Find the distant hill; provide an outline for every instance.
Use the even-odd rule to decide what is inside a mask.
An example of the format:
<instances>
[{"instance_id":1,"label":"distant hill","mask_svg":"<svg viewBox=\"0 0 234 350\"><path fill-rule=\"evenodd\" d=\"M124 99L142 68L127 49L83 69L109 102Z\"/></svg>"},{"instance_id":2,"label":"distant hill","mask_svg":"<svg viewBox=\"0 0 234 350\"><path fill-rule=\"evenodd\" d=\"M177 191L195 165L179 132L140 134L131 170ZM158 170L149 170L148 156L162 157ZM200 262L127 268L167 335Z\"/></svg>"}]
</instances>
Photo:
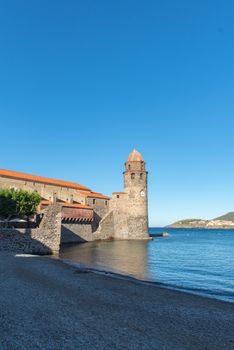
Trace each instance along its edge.
<instances>
[{"instance_id":1,"label":"distant hill","mask_svg":"<svg viewBox=\"0 0 234 350\"><path fill-rule=\"evenodd\" d=\"M211 220L194 219L190 219L180 220L172 224L167 226L167 227L180 228L227 228L234 228L234 212L229 212L229 213Z\"/></svg>"},{"instance_id":2,"label":"distant hill","mask_svg":"<svg viewBox=\"0 0 234 350\"><path fill-rule=\"evenodd\" d=\"M222 216L218 217L212 220L221 220L230 221L234 221L234 212L230 212Z\"/></svg>"},{"instance_id":3,"label":"distant hill","mask_svg":"<svg viewBox=\"0 0 234 350\"><path fill-rule=\"evenodd\" d=\"M205 226L205 222L207 222L200 219L186 219L184 220L180 220L169 225L166 227L183 228L197 227L201 227L201 222L204 222L203 227ZM199 226L198 225L199 223Z\"/></svg>"},{"instance_id":4,"label":"distant hill","mask_svg":"<svg viewBox=\"0 0 234 350\"><path fill-rule=\"evenodd\" d=\"M188 219L180 220L174 223L177 224L183 224L190 223L200 221L203 219L200 219L196 218L198 219L193 218L192 219Z\"/></svg>"}]
</instances>

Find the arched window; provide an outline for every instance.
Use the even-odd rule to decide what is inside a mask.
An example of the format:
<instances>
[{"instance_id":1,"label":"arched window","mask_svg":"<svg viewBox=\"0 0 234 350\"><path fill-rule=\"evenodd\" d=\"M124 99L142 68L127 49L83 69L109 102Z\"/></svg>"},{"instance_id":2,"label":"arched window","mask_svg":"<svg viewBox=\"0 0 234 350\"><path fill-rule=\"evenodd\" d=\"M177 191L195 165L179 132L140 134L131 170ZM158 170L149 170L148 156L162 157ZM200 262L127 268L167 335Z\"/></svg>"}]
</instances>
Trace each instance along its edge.
<instances>
[{"instance_id":1,"label":"arched window","mask_svg":"<svg viewBox=\"0 0 234 350\"><path fill-rule=\"evenodd\" d=\"M131 166L132 165L128 164L128 170L131 170Z\"/></svg>"},{"instance_id":2,"label":"arched window","mask_svg":"<svg viewBox=\"0 0 234 350\"><path fill-rule=\"evenodd\" d=\"M131 179L135 179L135 173L132 173L131 175Z\"/></svg>"}]
</instances>

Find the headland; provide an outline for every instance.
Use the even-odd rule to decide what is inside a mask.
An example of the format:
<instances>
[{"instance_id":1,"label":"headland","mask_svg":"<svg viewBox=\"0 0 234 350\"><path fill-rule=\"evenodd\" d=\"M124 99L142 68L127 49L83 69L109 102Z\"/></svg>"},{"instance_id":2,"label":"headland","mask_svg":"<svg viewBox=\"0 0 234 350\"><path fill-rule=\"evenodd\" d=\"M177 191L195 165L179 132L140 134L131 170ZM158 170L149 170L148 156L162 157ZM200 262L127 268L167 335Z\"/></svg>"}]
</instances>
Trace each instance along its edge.
<instances>
[{"instance_id":1,"label":"headland","mask_svg":"<svg viewBox=\"0 0 234 350\"><path fill-rule=\"evenodd\" d=\"M180 220L169 225L166 227L177 228L205 228L209 229L209 228L213 229L217 228L222 229L234 229L234 212L230 212L226 214L216 218L210 220L198 219L190 219Z\"/></svg>"}]
</instances>

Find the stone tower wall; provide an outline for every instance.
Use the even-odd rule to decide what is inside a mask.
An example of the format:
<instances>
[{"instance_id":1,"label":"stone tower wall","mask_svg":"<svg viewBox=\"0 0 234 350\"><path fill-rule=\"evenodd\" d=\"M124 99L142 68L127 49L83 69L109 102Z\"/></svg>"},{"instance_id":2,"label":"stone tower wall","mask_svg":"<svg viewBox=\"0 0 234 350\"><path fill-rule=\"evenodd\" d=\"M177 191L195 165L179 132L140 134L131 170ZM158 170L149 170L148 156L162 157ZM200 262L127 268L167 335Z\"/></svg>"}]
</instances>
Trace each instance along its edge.
<instances>
[{"instance_id":1,"label":"stone tower wall","mask_svg":"<svg viewBox=\"0 0 234 350\"><path fill-rule=\"evenodd\" d=\"M128 199L127 212L128 210L128 219L129 238L139 239L148 237L148 205L147 182L147 173L145 169L145 163L142 161L128 161L125 163L124 182L124 192L127 193Z\"/></svg>"},{"instance_id":2,"label":"stone tower wall","mask_svg":"<svg viewBox=\"0 0 234 350\"><path fill-rule=\"evenodd\" d=\"M129 158L136 155L140 160L129 160L125 163L124 182L124 192L114 192L109 205L110 211L104 219L100 221L100 226L97 232L108 237L116 239L138 240L145 239L149 239L148 228L148 207L147 184L147 172L145 169L145 163L140 155L137 151L133 151Z\"/></svg>"}]
</instances>

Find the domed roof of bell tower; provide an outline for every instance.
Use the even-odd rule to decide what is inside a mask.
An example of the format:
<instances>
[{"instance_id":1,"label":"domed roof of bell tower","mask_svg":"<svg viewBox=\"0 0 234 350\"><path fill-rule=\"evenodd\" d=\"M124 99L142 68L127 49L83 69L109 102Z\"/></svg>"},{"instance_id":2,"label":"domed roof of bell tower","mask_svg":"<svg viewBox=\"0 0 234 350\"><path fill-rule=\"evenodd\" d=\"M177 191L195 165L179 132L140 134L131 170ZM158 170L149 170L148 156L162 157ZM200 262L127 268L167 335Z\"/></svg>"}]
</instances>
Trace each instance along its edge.
<instances>
[{"instance_id":1,"label":"domed roof of bell tower","mask_svg":"<svg viewBox=\"0 0 234 350\"><path fill-rule=\"evenodd\" d=\"M144 160L141 154L135 149L130 153L130 154L127 160L127 162L144 162Z\"/></svg>"}]
</instances>

